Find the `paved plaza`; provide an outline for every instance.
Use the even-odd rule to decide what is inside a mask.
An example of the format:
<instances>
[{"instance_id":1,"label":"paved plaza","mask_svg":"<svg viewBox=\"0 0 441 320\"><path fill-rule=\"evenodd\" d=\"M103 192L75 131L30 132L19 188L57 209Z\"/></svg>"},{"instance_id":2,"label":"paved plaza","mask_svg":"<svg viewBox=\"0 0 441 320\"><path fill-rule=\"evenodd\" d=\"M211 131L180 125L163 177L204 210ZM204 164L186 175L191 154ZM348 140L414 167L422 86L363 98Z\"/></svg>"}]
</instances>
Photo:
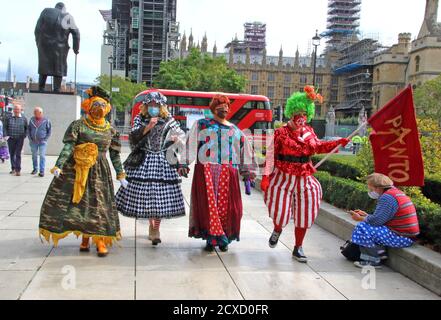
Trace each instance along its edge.
<instances>
[{"instance_id":1,"label":"paved plaza","mask_svg":"<svg viewBox=\"0 0 441 320\"><path fill-rule=\"evenodd\" d=\"M142 299L178 299L193 300L200 299L293 300L316 299L336 300L373 299L439 299L439 297L403 276L387 268L371 273L364 274L341 256L338 249L344 241L316 226L307 235L304 248L311 262L301 265L290 257L293 247L293 228L292 224L282 235L280 245L275 249L270 249L267 243L272 230L272 223L268 217L260 192L256 191L250 196L244 196L244 215L242 223L241 241L230 246L230 252L207 253L203 251L204 241L187 238L188 217L163 222L161 229L162 244L154 248L147 239L147 221L137 221L120 216L123 240L113 248L107 258L98 258L95 252L79 253L79 241L73 235L61 241L57 248L41 242L37 235L40 208L52 176L48 173L45 178L31 177L31 158L24 155L23 162L24 168L21 177L9 176L9 164L0 165L0 299ZM186 179L182 185L188 209L190 195L191 179ZM52 168L57 157L47 157L47 168Z\"/></svg>"}]
</instances>

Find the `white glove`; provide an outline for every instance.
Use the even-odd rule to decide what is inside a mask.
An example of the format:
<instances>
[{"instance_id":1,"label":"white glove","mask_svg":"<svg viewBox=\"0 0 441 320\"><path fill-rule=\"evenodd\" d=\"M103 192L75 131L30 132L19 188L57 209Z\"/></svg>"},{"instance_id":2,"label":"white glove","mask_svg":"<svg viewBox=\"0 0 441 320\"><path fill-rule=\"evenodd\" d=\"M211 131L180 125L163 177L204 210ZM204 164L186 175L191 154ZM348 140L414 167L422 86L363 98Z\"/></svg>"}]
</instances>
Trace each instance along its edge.
<instances>
[{"instance_id":1,"label":"white glove","mask_svg":"<svg viewBox=\"0 0 441 320\"><path fill-rule=\"evenodd\" d=\"M6 136L4 137L5 141L7 141L11 138L8 136Z\"/></svg>"},{"instance_id":2,"label":"white glove","mask_svg":"<svg viewBox=\"0 0 441 320\"><path fill-rule=\"evenodd\" d=\"M56 169L55 171L54 169L53 175L57 178L59 178L61 174L61 170L60 169Z\"/></svg>"},{"instance_id":3,"label":"white glove","mask_svg":"<svg viewBox=\"0 0 441 320\"><path fill-rule=\"evenodd\" d=\"M129 184L129 183L125 178L120 180L119 181L121 185L121 187L125 188L123 189L127 189L127 188Z\"/></svg>"}]
</instances>

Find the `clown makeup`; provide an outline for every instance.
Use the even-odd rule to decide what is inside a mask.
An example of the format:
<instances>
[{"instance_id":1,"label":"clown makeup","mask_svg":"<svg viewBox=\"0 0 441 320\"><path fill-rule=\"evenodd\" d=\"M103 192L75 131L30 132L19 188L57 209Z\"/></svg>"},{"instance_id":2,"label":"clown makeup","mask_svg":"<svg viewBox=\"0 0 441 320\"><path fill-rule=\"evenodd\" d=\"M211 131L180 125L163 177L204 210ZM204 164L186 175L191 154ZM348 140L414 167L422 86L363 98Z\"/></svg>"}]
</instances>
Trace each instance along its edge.
<instances>
[{"instance_id":1,"label":"clown makeup","mask_svg":"<svg viewBox=\"0 0 441 320\"><path fill-rule=\"evenodd\" d=\"M292 120L295 126L299 128L306 126L307 122L307 116L306 112L299 112L294 115Z\"/></svg>"}]
</instances>

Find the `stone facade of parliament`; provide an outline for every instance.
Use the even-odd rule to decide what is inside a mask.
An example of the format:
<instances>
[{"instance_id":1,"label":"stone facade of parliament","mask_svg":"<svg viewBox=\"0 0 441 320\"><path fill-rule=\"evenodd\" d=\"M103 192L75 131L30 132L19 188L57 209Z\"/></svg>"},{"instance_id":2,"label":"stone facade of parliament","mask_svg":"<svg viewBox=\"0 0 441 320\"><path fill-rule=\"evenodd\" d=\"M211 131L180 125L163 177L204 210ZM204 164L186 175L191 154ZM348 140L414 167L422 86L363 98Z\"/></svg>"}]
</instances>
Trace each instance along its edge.
<instances>
[{"instance_id":1,"label":"stone facade of parliament","mask_svg":"<svg viewBox=\"0 0 441 320\"><path fill-rule=\"evenodd\" d=\"M415 88L423 83L436 77L441 74L441 25L438 21L437 15L439 0L426 0L426 8L425 17L420 31L417 38L411 42L411 33L399 33L398 43L387 49L379 45L377 50L372 54L364 70L359 72L369 78L368 98L363 97L363 105L369 116L383 106L409 84ZM208 53L206 35L201 44L195 46L191 34L188 43L185 34L181 42L181 57L185 56L191 47L198 47L201 51L214 56L224 56L230 66L247 79L246 93L267 96L272 102L274 108L279 106L284 107L286 100L293 92L302 90L304 86L313 82L313 72L314 60L313 56L300 56L298 49L294 57L285 57L281 48L278 56L267 56L265 49L260 53L252 53L249 49L244 52L236 52L231 45L226 53L218 53L215 45L212 52ZM350 83L351 78L360 79L359 75L337 73L341 52L326 54L317 58L316 83L325 100L323 104L317 106L317 117L324 118L330 107L336 108L339 117L358 116L360 108L338 108L350 104L351 91L357 83ZM376 42L370 39L363 39L346 47L343 51L352 48L359 51L365 42ZM345 61L349 66L355 61ZM367 80L353 80L362 81L365 86Z\"/></svg>"}]
</instances>

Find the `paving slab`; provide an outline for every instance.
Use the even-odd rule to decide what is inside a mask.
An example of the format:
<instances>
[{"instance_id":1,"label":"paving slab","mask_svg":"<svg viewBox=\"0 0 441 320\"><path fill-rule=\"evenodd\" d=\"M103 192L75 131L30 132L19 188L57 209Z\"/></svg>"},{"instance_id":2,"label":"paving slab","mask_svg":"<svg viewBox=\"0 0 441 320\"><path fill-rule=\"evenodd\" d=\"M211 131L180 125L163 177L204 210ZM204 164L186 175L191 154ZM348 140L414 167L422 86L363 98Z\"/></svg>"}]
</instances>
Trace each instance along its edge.
<instances>
[{"instance_id":1,"label":"paving slab","mask_svg":"<svg viewBox=\"0 0 441 320\"><path fill-rule=\"evenodd\" d=\"M35 271L41 266L53 247L42 244L36 231L28 230L0 230L0 271L4 270L7 271Z\"/></svg>"},{"instance_id":2,"label":"paving slab","mask_svg":"<svg viewBox=\"0 0 441 320\"><path fill-rule=\"evenodd\" d=\"M346 298L325 280L314 272L310 271L297 271L284 272L264 271L242 272L231 271L232 277L246 300L345 300Z\"/></svg>"},{"instance_id":3,"label":"paving slab","mask_svg":"<svg viewBox=\"0 0 441 320\"><path fill-rule=\"evenodd\" d=\"M228 273L225 270L220 272L192 271L183 271L179 272L173 271L139 271L136 275L136 298L139 300L235 300L241 300L242 296Z\"/></svg>"},{"instance_id":4,"label":"paving slab","mask_svg":"<svg viewBox=\"0 0 441 320\"><path fill-rule=\"evenodd\" d=\"M35 230L37 233L39 221L39 217L31 217L15 216L14 215L3 218L0 223L0 230Z\"/></svg>"},{"instance_id":5,"label":"paving slab","mask_svg":"<svg viewBox=\"0 0 441 320\"><path fill-rule=\"evenodd\" d=\"M28 285L35 273L34 271L0 271L0 300L15 300L19 299L21 295L24 291Z\"/></svg>"},{"instance_id":6,"label":"paving slab","mask_svg":"<svg viewBox=\"0 0 441 320\"><path fill-rule=\"evenodd\" d=\"M372 271L365 271L364 274L361 269L359 271L349 272L320 272L320 275L324 277L327 281L343 294L350 300L440 300L440 297L406 278L401 274L394 272L385 272L380 270Z\"/></svg>"},{"instance_id":7,"label":"paving slab","mask_svg":"<svg viewBox=\"0 0 441 320\"><path fill-rule=\"evenodd\" d=\"M65 270L53 271L39 271L33 279L21 297L22 300L133 300L135 289L134 273L132 271L128 272L116 271L94 271L76 270L66 266Z\"/></svg>"}]
</instances>

